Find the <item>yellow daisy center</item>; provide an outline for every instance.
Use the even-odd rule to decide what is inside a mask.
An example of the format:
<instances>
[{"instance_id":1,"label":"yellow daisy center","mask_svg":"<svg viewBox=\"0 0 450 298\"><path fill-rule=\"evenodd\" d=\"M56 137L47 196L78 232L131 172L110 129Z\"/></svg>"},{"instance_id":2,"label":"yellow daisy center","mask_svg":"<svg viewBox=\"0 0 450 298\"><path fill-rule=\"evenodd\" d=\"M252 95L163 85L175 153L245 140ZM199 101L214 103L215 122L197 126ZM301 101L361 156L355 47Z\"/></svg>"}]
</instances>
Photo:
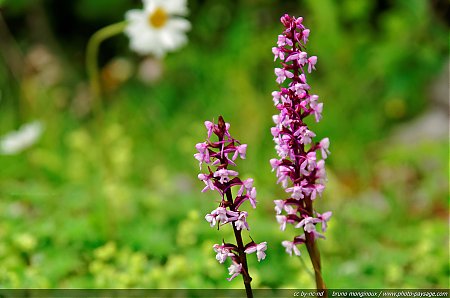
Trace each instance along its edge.
<instances>
[{"instance_id":1,"label":"yellow daisy center","mask_svg":"<svg viewBox=\"0 0 450 298\"><path fill-rule=\"evenodd\" d=\"M157 7L153 13L148 16L148 21L151 26L155 28L159 28L163 26L164 26L168 19L168 15L165 10L159 7Z\"/></svg>"}]
</instances>

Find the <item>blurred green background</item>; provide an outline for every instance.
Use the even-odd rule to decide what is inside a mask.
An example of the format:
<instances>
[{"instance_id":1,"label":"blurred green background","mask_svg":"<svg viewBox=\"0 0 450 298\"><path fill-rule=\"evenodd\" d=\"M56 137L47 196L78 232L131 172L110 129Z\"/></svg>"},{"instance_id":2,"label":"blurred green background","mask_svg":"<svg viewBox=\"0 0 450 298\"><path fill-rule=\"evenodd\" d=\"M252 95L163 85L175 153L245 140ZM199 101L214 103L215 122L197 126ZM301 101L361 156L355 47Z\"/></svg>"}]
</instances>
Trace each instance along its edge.
<instances>
[{"instance_id":1,"label":"blurred green background","mask_svg":"<svg viewBox=\"0 0 450 298\"><path fill-rule=\"evenodd\" d=\"M230 230L212 229L202 217L216 207L217 196L214 192L200 193L203 183L197 179L198 163L193 157L195 144L207 138L203 123L222 115L231 125L231 133L248 146L247 159L237 165L243 178L253 177L258 191L258 208L249 214L250 234L256 242L268 241L267 259L260 263L251 254L249 261L254 288L307 288L315 286L306 250L302 249L303 259L289 257L279 242L294 237L293 228L281 233L275 219L272 200L286 197L267 161L276 155L270 132L271 116L276 113L270 94L276 88L272 48L282 30L279 18L284 13L304 17L304 24L311 29L308 53L318 56L317 71L308 76L312 90L325 103L322 122L310 124L319 138L330 137L332 154L327 161L329 181L323 196L316 204L317 211L334 211L325 239L320 241L324 278L329 288L449 288L448 167L448 35L449 1L401 0L371 0L237 1L189 0L189 19L192 24L188 45L161 61L136 55L129 50L127 36L121 35L103 42L99 56L106 102L102 121L90 112L91 100L84 65L86 42L97 29L121 20L128 9L143 7L140 1L123 0L69 1L47 0L2 0L0 4L0 136L29 121L40 120L46 125L43 135L36 145L17 155L0 155L0 287L210 288L243 288L241 280L227 281L228 269L216 261L212 245L223 240L232 241Z\"/></svg>"}]
</instances>

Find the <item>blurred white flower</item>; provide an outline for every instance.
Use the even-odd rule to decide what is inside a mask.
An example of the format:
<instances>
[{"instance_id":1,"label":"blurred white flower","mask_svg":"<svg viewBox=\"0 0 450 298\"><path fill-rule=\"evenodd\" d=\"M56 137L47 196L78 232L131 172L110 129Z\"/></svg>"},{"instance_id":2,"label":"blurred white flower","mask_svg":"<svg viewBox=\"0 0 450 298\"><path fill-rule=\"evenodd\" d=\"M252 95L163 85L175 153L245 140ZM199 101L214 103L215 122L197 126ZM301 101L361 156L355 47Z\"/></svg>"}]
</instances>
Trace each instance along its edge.
<instances>
[{"instance_id":1,"label":"blurred white flower","mask_svg":"<svg viewBox=\"0 0 450 298\"><path fill-rule=\"evenodd\" d=\"M158 57L162 57L166 52L175 50L187 43L187 38L185 33L191 28L190 22L185 19L180 17L188 13L186 0L143 0L144 7L142 10L134 9L127 12L125 16L128 23L125 32L130 39L130 47L138 53L144 55L153 54Z\"/></svg>"},{"instance_id":2,"label":"blurred white flower","mask_svg":"<svg viewBox=\"0 0 450 298\"><path fill-rule=\"evenodd\" d=\"M28 123L21 126L19 130L10 132L0 138L0 154L10 155L18 153L33 145L39 138L42 134L43 126L40 121L33 121L35 122Z\"/></svg>"}]
</instances>

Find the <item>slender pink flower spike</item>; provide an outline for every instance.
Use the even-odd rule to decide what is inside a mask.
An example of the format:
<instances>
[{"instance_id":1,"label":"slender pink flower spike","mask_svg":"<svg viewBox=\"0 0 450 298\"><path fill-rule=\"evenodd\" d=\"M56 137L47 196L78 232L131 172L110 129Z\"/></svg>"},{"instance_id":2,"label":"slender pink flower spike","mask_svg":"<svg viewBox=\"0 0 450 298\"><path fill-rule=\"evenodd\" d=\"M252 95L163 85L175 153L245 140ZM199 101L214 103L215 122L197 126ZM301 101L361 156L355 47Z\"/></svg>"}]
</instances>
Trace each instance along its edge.
<instances>
[{"instance_id":1,"label":"slender pink flower spike","mask_svg":"<svg viewBox=\"0 0 450 298\"><path fill-rule=\"evenodd\" d=\"M259 262L266 258L267 241L257 244L251 241L245 245L242 238L242 230L251 230L246 218L250 215L245 211L239 210L240 206L247 201L255 209L257 203L256 198L257 192L252 178L241 180L237 171L230 169L231 166L236 166L235 161L239 158L246 159L247 146L232 137L229 131L230 126L220 115L217 124L209 121L204 122L207 133L207 140L202 143L198 143L195 147L198 152L194 156L199 162L200 169L207 167L203 172L198 175L198 179L205 183L202 193L210 190L217 191L220 197L219 206L204 217L211 227L217 226L218 229L229 224L232 226L237 245L228 243L216 244L212 247L216 253L216 259L222 264L229 258L233 262L228 269L231 276L226 279L230 281L242 274L247 294L250 298L251 294L251 280L245 255L255 252ZM282 74L287 77L292 77L288 71ZM278 55L284 59L283 54ZM213 136L218 138L213 140Z\"/></svg>"},{"instance_id":2,"label":"slender pink flower spike","mask_svg":"<svg viewBox=\"0 0 450 298\"><path fill-rule=\"evenodd\" d=\"M282 231L286 230L288 225L292 225L300 231L301 235L295 236L293 241L285 241L281 242L288 254L300 256L299 246L305 244L315 270L317 288L324 289L325 285L321 277L320 258L315 241L319 238L326 238L317 230L316 225L321 225L321 231L325 232L332 213L330 211L320 214L314 210L313 203L317 197L320 197L325 188L326 175L325 170L325 160L330 154L329 147L330 143L327 137L318 142L315 140L316 134L308 127L306 119L309 117L318 122L322 119L323 103L319 102L319 97L311 92L311 88L307 82L307 75L317 68L317 56L311 56L307 53L306 44L311 31L303 25L303 17L296 18L285 14L280 20L284 27L283 33L277 37L277 47L271 48L276 60L279 60L280 66L275 68L276 81L280 89L272 92L272 99L279 113L272 117L275 125L271 130L278 158L269 160L273 171L275 171L278 181L288 194L288 198L275 200L276 219ZM200 156L198 160L205 161L205 156Z\"/></svg>"}]
</instances>

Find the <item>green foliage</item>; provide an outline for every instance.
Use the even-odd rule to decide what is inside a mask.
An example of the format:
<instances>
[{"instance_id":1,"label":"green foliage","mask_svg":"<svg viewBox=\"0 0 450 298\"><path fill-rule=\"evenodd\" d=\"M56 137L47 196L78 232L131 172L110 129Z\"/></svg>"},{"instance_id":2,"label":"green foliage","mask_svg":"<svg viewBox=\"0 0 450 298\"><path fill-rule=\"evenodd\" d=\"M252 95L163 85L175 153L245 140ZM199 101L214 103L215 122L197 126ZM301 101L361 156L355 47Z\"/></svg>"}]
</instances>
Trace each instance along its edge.
<instances>
[{"instance_id":1,"label":"green foliage","mask_svg":"<svg viewBox=\"0 0 450 298\"><path fill-rule=\"evenodd\" d=\"M311 288L314 284L306 250L302 250L302 258L289 258L279 242L291 237L295 231L280 232L275 220L272 201L285 195L279 186L268 162L275 154L270 133L271 115L276 113L269 93L276 89L271 50L281 29L278 19L285 12L304 16L311 33L308 52L319 57L317 71L309 77L312 88L325 102L324 119L311 127L319 137L329 136L332 146L328 165L329 182L323 198L317 200L318 210L333 210L327 240L320 242L325 281L330 288L349 287L435 288L448 287L448 141L422 141L414 146L391 143L387 138L397 124L407 122L429 106L429 87L440 72L448 53L447 28L436 19L426 1L391 1L388 7L380 7L377 1L265 1L190 1L192 28L188 46L164 58L162 79L147 85L133 77L106 94L105 113L102 119L89 116L83 108L89 102L82 68L85 36L79 32L93 32L100 20L121 21L126 9L132 8L128 1L79 1L61 14L69 17L76 32L49 31L38 41L24 33L39 29L25 27L9 28L20 46L27 69L20 80L11 75L9 60L3 57L0 75L0 136L31 119L43 119L46 131L37 145L18 155L0 157L0 287L232 288L242 288L240 281L227 282L227 268L215 260L212 244L232 240L232 231L211 229L203 217L216 206L217 196L212 193L199 193L203 185L197 178L198 166L193 157L195 144L205 139L203 122L223 115L237 138L249 145L247 159L237 170L246 177L253 177L258 191L258 208L248 216L254 241L268 241L267 259L260 263L249 255L250 270L255 288ZM101 60L103 68L115 56L122 56L136 69L142 60L126 49L127 39L119 37L104 44ZM7 23L33 14L30 1L1 1ZM43 45L51 61L40 69L30 55L36 49L37 43ZM46 4L46 12L56 28L59 14ZM9 49L10 44L2 44L0 50ZM59 41L73 39L69 44Z\"/></svg>"}]
</instances>

